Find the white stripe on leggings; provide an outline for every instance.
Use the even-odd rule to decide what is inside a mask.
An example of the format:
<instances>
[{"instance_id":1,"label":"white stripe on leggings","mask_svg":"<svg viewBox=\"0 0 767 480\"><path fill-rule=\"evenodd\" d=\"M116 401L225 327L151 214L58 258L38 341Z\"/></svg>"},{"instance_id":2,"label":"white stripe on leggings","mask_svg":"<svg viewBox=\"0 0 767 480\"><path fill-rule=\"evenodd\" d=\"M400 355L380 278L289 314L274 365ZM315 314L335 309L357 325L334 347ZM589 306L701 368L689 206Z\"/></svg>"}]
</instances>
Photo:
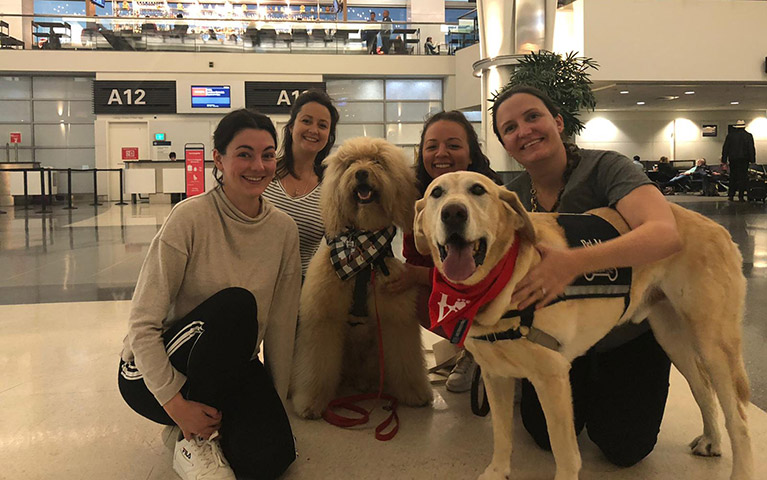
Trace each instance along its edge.
<instances>
[{"instance_id":1,"label":"white stripe on leggings","mask_svg":"<svg viewBox=\"0 0 767 480\"><path fill-rule=\"evenodd\" d=\"M196 337L200 334L204 332L204 322L198 320L190 323L179 331L169 342L166 346L166 351L169 357L180 348L188 341ZM134 361L123 363L121 370L121 376L127 380L139 380L143 378L143 374L137 368Z\"/></svg>"}]
</instances>

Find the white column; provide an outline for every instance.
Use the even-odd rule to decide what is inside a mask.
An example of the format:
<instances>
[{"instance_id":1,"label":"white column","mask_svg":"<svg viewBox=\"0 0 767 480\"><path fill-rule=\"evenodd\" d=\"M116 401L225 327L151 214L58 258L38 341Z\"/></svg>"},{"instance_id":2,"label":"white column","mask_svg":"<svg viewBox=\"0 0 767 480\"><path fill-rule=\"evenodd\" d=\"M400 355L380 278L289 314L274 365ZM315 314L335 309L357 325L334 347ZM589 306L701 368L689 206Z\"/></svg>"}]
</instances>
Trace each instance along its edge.
<instances>
[{"instance_id":1,"label":"white column","mask_svg":"<svg viewBox=\"0 0 767 480\"><path fill-rule=\"evenodd\" d=\"M430 22L441 23L445 21L445 0L407 0L407 16L408 22ZM415 50L424 55L423 45L427 37L431 36L436 44L445 42L445 32L442 32L439 25L429 26L419 26L420 30L419 40L420 44Z\"/></svg>"},{"instance_id":2,"label":"white column","mask_svg":"<svg viewBox=\"0 0 767 480\"><path fill-rule=\"evenodd\" d=\"M486 143L486 153L494 170L503 171L521 170L521 166L508 155L496 138L492 128L492 117L489 111L491 103L488 99L508 82L513 68L523 56L531 51L553 50L553 39L557 0L477 0L478 15L480 34L480 60L474 64L475 75L481 75L482 83L482 127Z\"/></svg>"}]
</instances>

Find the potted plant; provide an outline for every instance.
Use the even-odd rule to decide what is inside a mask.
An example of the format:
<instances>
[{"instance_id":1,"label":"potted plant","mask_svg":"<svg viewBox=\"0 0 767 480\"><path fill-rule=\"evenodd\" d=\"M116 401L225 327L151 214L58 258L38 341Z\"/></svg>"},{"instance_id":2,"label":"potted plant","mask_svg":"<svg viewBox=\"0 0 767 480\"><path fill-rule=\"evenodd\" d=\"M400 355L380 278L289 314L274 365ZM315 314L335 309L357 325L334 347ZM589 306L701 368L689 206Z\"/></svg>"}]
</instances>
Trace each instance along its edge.
<instances>
[{"instance_id":1,"label":"potted plant","mask_svg":"<svg viewBox=\"0 0 767 480\"><path fill-rule=\"evenodd\" d=\"M569 139L583 130L584 124L579 118L579 111L583 109L595 110L596 100L591 89L590 69L598 70L599 64L591 58L585 57L577 57L575 52L570 52L564 56L550 51L542 50L537 53L533 52L524 56L515 67L508 84L493 96L493 102L499 94L508 89L520 85L527 85L537 88L547 94L555 104L560 107L564 123L563 139Z\"/></svg>"}]
</instances>

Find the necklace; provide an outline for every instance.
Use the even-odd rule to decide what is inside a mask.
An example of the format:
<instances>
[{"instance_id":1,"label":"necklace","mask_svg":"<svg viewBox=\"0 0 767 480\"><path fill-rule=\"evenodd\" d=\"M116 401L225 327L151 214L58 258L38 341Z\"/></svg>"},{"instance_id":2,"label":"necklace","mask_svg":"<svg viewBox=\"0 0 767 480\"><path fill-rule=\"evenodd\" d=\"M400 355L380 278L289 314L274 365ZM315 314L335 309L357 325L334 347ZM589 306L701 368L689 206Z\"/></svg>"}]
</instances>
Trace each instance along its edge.
<instances>
[{"instance_id":1,"label":"necklace","mask_svg":"<svg viewBox=\"0 0 767 480\"><path fill-rule=\"evenodd\" d=\"M292 196L297 197L305 194L311 189L313 182L313 178L309 177L308 181L303 181L296 177L289 175L287 178L295 179L297 183L293 186L292 191L293 191ZM286 190L290 190L283 180L283 185Z\"/></svg>"},{"instance_id":2,"label":"necklace","mask_svg":"<svg viewBox=\"0 0 767 480\"><path fill-rule=\"evenodd\" d=\"M530 201L531 205L531 212L537 212L541 211L539 205L537 197L537 191L535 187L531 181L531 186L530 193L531 197ZM565 187L565 185L563 185L558 192L556 200L549 211L552 212L556 212L559 206Z\"/></svg>"},{"instance_id":3,"label":"necklace","mask_svg":"<svg viewBox=\"0 0 767 480\"><path fill-rule=\"evenodd\" d=\"M563 184L557 195L556 200L549 211L552 212L556 212L559 207L563 193L573 171L578 165L580 162L580 156L578 147L575 145L566 143L565 147L567 158L567 162L566 167L563 173ZM530 200L531 208L531 212L537 212L541 211L537 197L537 191L531 179Z\"/></svg>"}]
</instances>

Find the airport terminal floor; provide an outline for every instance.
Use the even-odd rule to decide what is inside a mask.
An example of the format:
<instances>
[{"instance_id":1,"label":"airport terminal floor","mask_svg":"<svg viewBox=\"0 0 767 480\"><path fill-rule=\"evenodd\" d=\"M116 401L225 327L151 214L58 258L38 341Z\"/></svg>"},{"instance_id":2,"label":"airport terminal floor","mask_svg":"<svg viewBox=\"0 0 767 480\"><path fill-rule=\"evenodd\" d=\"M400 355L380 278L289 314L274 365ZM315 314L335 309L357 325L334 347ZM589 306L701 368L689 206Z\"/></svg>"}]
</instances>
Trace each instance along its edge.
<instances>
[{"instance_id":1,"label":"airport terminal floor","mask_svg":"<svg viewBox=\"0 0 767 480\"><path fill-rule=\"evenodd\" d=\"M83 205L72 211L56 206L51 214L34 213L40 208L3 207L7 214L0 215L0 390L0 479L175 479L171 460L173 444L166 429L138 416L124 404L117 389L117 367L132 291L148 245L170 210L170 205L142 204L119 207L110 203L96 208ZM374 440L375 415L368 426L347 431L320 421L307 421L291 416L299 457L283 477L287 479L469 479L478 477L492 457L492 432L490 417L475 417L469 409L469 394L450 394L439 381L434 381L434 405L420 409L400 407L401 428L398 435L389 443ZM742 251L748 284L747 310L743 325L744 355L753 390L749 416L755 461L755 479L767 478L767 412L767 324L764 320L767 309L767 209L764 204L729 203L725 198L676 196L672 199L715 220L728 229ZM634 467L623 470L608 463L584 433L579 438L583 460L582 479L728 479L732 459L727 438L721 458L703 458L690 455L687 443L701 433L700 416L684 379L672 370L671 390L658 443L653 453ZM554 461L550 453L538 449L516 420L512 471L514 479L541 479L554 477ZM423 343L429 350L435 339L427 331Z\"/></svg>"}]
</instances>

